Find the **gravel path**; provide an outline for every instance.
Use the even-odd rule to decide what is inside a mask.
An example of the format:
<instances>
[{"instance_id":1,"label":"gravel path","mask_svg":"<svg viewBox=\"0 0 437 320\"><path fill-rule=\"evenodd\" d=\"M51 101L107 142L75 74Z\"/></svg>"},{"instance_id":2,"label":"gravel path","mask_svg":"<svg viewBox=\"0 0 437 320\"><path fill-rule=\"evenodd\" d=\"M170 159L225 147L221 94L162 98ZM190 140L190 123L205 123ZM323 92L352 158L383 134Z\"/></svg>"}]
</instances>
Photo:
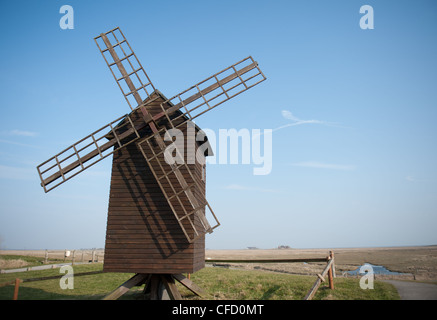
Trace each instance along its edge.
<instances>
[{"instance_id":1,"label":"gravel path","mask_svg":"<svg viewBox=\"0 0 437 320\"><path fill-rule=\"evenodd\" d=\"M407 281L393 280L382 280L386 282L393 284L396 288L402 300L437 300L437 284L420 283Z\"/></svg>"}]
</instances>

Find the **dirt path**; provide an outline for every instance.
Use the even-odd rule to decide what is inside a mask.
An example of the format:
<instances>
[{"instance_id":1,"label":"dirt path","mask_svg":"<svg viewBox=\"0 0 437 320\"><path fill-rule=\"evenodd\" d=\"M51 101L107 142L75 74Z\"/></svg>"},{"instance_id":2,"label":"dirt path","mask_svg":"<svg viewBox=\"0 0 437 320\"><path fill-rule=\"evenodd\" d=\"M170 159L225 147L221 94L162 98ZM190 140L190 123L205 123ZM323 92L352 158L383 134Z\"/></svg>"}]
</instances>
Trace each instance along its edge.
<instances>
[{"instance_id":1,"label":"dirt path","mask_svg":"<svg viewBox=\"0 0 437 320\"><path fill-rule=\"evenodd\" d=\"M402 300L437 300L437 285L433 284L412 282L408 281L392 280L382 280L386 282L393 284L396 288Z\"/></svg>"}]
</instances>

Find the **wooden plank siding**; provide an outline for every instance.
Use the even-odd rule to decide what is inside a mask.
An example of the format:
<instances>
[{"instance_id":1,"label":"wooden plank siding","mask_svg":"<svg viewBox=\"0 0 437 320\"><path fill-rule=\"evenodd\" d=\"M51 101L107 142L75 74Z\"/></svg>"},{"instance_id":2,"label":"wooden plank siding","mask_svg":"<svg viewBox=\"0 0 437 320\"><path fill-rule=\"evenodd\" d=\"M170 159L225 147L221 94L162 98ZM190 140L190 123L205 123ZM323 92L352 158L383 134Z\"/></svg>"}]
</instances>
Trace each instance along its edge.
<instances>
[{"instance_id":1,"label":"wooden plank siding","mask_svg":"<svg viewBox=\"0 0 437 320\"><path fill-rule=\"evenodd\" d=\"M201 269L205 266L205 237L203 236L191 243L188 242L167 201L144 158L136 144L132 144L113 153L113 160L108 212L104 265L104 272L143 273L172 274L179 273L192 273ZM202 191L194 194L198 201L205 196L205 183L202 179L202 165L197 163L189 165L191 171L202 187ZM153 114L161 111L159 105L166 98L161 96L146 108ZM131 115L134 124L143 120L140 112L134 111ZM170 191L171 187L164 178L161 183ZM151 133L145 128L140 134L146 136ZM187 178L190 174L181 167L182 174ZM187 127L183 126L179 129L185 133ZM171 180L173 184L178 180ZM201 223L195 220L195 224Z\"/></svg>"}]
</instances>

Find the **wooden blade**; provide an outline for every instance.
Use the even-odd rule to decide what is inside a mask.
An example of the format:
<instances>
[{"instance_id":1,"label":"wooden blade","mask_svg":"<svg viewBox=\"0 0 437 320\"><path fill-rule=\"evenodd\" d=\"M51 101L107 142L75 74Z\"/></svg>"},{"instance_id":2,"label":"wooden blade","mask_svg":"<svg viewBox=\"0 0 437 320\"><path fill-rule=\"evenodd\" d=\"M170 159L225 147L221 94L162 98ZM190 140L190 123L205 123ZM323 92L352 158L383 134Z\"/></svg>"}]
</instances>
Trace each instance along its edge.
<instances>
[{"instance_id":1,"label":"wooden blade","mask_svg":"<svg viewBox=\"0 0 437 320\"><path fill-rule=\"evenodd\" d=\"M211 110L226 101L251 88L267 79L258 66L258 63L250 56L202 81L161 104L161 112L153 116L153 120L157 120L165 116L167 120L174 128L182 125L189 120L191 121L206 112ZM179 109L182 111L179 116L174 117L170 116ZM170 109L167 105L171 105Z\"/></svg>"},{"instance_id":2,"label":"wooden blade","mask_svg":"<svg viewBox=\"0 0 437 320\"><path fill-rule=\"evenodd\" d=\"M214 213L208 203L202 191L202 186L196 180L192 171L185 161L180 164L174 163L169 165L165 159L166 144L161 135L165 129L158 131L155 129L153 135L142 140L137 143L164 195L187 239L190 243L207 233L211 233L211 231L220 225ZM205 209L208 209L215 222L215 226L211 226L206 218Z\"/></svg>"},{"instance_id":3,"label":"wooden blade","mask_svg":"<svg viewBox=\"0 0 437 320\"><path fill-rule=\"evenodd\" d=\"M51 190L70 179L81 172L110 155L117 150L135 141L140 138L138 131L147 124L143 123L141 126L135 127L129 116L125 115L113 121L96 131L75 143L46 161L37 166L37 169L41 180L41 184L46 192ZM49 183L53 185L48 187Z\"/></svg>"},{"instance_id":4,"label":"wooden blade","mask_svg":"<svg viewBox=\"0 0 437 320\"><path fill-rule=\"evenodd\" d=\"M126 100L132 110L143 103L146 98L150 98L155 89L147 74L144 70L128 42L118 27L94 38L94 39L103 57Z\"/></svg>"}]
</instances>

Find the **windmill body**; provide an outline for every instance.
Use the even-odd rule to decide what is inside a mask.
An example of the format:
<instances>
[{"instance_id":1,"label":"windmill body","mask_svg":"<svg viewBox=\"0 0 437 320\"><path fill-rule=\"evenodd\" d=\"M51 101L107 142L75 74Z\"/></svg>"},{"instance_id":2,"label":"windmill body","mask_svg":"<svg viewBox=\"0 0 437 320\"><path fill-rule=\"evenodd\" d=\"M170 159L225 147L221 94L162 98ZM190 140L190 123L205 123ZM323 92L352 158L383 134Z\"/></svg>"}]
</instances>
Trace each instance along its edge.
<instances>
[{"instance_id":1,"label":"windmill body","mask_svg":"<svg viewBox=\"0 0 437 320\"><path fill-rule=\"evenodd\" d=\"M104 271L109 272L142 273L160 273L169 274L192 273L204 267L205 255L205 239L204 235L192 242L188 242L174 215L172 210L153 175L142 154L134 144L114 152L113 158L104 261ZM191 171L201 188L195 190L194 196L200 201L205 197L205 182L204 165L197 161L193 164L189 164ZM159 108L159 104L167 99L157 90L151 97L156 99L150 107L151 114ZM131 112L130 117L135 125L141 124L143 120L138 110ZM180 169L186 179L190 178L188 171ZM164 188L172 189L167 181L163 181ZM180 131L186 136L187 127L183 126ZM199 225L199 220L193 222ZM141 133L147 135L148 131Z\"/></svg>"},{"instance_id":2,"label":"windmill body","mask_svg":"<svg viewBox=\"0 0 437 320\"><path fill-rule=\"evenodd\" d=\"M39 165L37 169L45 192L49 192L112 154L113 160L109 201L104 263L104 271L135 273L133 277L107 297L112 299L118 297L132 286L146 283L146 290L152 299L161 297L158 288L164 288L170 297L176 299L180 296L174 284L175 279L198 295L201 290L181 273L194 273L205 266L205 234L210 233L220 225L205 196L205 173L204 161L198 161L197 155L200 148L201 158L211 154L205 154L203 146L195 143L192 152L182 152L178 146L172 150L182 161L168 161L168 148L173 142L165 138L170 129L177 129L186 136L193 130L199 131L193 120L265 80L265 77L252 57L248 57L198 83L169 99L155 88L120 29L116 28L93 38L132 112L105 125Z\"/></svg>"}]
</instances>

